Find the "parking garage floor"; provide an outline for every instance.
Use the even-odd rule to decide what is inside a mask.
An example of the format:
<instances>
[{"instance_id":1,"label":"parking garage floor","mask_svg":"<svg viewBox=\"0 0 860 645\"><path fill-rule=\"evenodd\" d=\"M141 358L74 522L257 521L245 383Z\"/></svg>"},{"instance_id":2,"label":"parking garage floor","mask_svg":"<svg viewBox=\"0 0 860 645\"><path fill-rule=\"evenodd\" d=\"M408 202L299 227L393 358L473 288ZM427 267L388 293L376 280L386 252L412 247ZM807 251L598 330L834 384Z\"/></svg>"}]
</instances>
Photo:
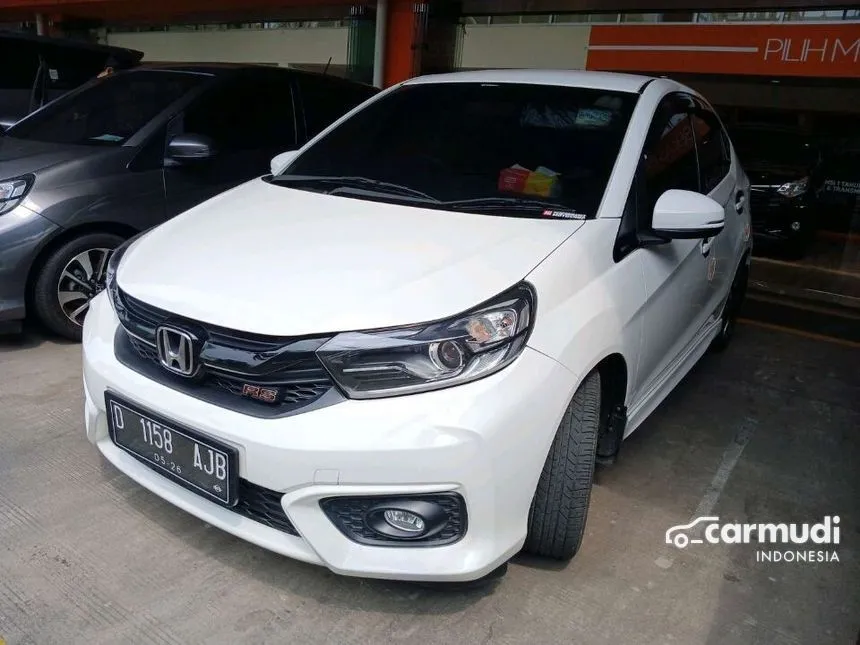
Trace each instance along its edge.
<instances>
[{"instance_id":1,"label":"parking garage floor","mask_svg":"<svg viewBox=\"0 0 860 645\"><path fill-rule=\"evenodd\" d=\"M860 349L848 344L830 343L743 324L733 345L722 355L708 355L639 431L626 442L618 465L599 471L583 550L567 567L516 557L503 579L476 589L426 588L408 584L340 578L320 568L287 560L238 540L168 505L115 471L86 440L83 432L79 346L49 341L38 335L0 339L0 644L232 643L478 643L796 644L855 643L860 625L860 482ZM723 522L820 522L825 514L841 516L837 561L813 563L756 562L756 545L692 544L683 551L665 543L665 530L701 515L719 516Z\"/></svg>"}]
</instances>

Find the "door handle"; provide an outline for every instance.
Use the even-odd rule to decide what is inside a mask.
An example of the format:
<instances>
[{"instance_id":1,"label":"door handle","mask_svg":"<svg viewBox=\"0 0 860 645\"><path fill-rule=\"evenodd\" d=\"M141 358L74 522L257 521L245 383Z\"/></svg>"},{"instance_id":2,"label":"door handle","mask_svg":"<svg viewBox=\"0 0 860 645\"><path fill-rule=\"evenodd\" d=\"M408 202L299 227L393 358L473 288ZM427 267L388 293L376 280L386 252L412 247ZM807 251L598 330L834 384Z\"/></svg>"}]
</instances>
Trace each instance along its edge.
<instances>
[{"instance_id":1,"label":"door handle","mask_svg":"<svg viewBox=\"0 0 860 645\"><path fill-rule=\"evenodd\" d=\"M703 256L707 258L709 254L714 240L713 236L708 238L704 238L701 243L701 251Z\"/></svg>"},{"instance_id":2,"label":"door handle","mask_svg":"<svg viewBox=\"0 0 860 645\"><path fill-rule=\"evenodd\" d=\"M737 214L743 214L746 201L746 197L743 190L739 190L736 195L735 207Z\"/></svg>"}]
</instances>

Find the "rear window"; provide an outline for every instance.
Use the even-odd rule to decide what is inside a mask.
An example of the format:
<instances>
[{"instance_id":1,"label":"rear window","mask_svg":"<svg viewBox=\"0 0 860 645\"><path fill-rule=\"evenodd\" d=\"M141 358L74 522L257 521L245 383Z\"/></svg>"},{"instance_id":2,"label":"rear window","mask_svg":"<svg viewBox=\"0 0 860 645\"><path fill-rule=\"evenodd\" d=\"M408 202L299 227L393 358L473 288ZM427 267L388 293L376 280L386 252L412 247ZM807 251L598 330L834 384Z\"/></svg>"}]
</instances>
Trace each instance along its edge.
<instances>
[{"instance_id":1,"label":"rear window","mask_svg":"<svg viewBox=\"0 0 860 645\"><path fill-rule=\"evenodd\" d=\"M409 84L366 106L306 151L285 171L287 176L358 176L406 187L440 201L478 200L499 197L550 200L580 217L595 215L622 143L638 95L572 87L519 84L473 83Z\"/></svg>"},{"instance_id":2,"label":"rear window","mask_svg":"<svg viewBox=\"0 0 860 645\"><path fill-rule=\"evenodd\" d=\"M308 139L317 134L346 113L378 92L376 88L342 80L309 74L299 74L296 78L303 101Z\"/></svg>"},{"instance_id":3,"label":"rear window","mask_svg":"<svg viewBox=\"0 0 860 645\"><path fill-rule=\"evenodd\" d=\"M10 137L51 143L111 146L121 145L170 105L195 86L208 80L207 76L186 73L150 70L131 72L103 78L79 92L62 97L17 124L5 133Z\"/></svg>"}]
</instances>

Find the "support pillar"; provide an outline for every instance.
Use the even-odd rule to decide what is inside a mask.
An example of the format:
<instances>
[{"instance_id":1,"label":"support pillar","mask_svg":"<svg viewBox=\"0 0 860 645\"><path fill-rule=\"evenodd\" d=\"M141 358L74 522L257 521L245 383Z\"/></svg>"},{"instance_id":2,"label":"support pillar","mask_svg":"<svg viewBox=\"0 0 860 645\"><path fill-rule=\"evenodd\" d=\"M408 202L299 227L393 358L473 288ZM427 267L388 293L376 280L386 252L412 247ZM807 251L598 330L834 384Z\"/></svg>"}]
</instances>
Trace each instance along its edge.
<instances>
[{"instance_id":1,"label":"support pillar","mask_svg":"<svg viewBox=\"0 0 860 645\"><path fill-rule=\"evenodd\" d=\"M421 74L448 72L457 68L462 30L459 21L463 4L458 0L435 0L423 2L408 0L387 0L388 21L384 49L382 76L385 88Z\"/></svg>"},{"instance_id":2,"label":"support pillar","mask_svg":"<svg viewBox=\"0 0 860 645\"><path fill-rule=\"evenodd\" d=\"M378 88L382 88L384 84L385 76L384 78L387 25L388 21L388 0L377 0L376 5L375 33L374 44L373 85Z\"/></svg>"},{"instance_id":3,"label":"support pillar","mask_svg":"<svg viewBox=\"0 0 860 645\"><path fill-rule=\"evenodd\" d=\"M386 35L383 60L383 72L384 86L389 87L415 76L418 72L416 43L417 37L415 3L411 0L388 0L387 5L388 18L386 28Z\"/></svg>"}]
</instances>

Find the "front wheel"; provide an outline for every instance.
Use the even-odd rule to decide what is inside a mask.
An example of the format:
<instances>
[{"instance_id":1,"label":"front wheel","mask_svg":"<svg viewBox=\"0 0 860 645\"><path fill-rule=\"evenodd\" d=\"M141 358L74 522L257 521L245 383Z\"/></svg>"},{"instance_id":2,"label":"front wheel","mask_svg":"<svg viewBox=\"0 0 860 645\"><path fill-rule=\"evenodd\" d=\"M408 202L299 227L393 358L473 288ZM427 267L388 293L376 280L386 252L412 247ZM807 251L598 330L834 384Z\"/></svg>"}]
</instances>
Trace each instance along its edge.
<instances>
[{"instance_id":1,"label":"front wheel","mask_svg":"<svg viewBox=\"0 0 860 645\"><path fill-rule=\"evenodd\" d=\"M535 555L568 561L578 551L584 534L594 475L601 406L601 386L599 373L593 372L584 381L577 390L562 419L543 469L531 507L524 550Z\"/></svg>"},{"instance_id":2,"label":"front wheel","mask_svg":"<svg viewBox=\"0 0 860 645\"><path fill-rule=\"evenodd\" d=\"M89 233L67 242L50 254L39 272L34 285L33 304L39 320L51 331L70 340L81 341L83 322L92 299L104 289L107 264L114 250L125 240L117 235L105 233Z\"/></svg>"}]
</instances>

